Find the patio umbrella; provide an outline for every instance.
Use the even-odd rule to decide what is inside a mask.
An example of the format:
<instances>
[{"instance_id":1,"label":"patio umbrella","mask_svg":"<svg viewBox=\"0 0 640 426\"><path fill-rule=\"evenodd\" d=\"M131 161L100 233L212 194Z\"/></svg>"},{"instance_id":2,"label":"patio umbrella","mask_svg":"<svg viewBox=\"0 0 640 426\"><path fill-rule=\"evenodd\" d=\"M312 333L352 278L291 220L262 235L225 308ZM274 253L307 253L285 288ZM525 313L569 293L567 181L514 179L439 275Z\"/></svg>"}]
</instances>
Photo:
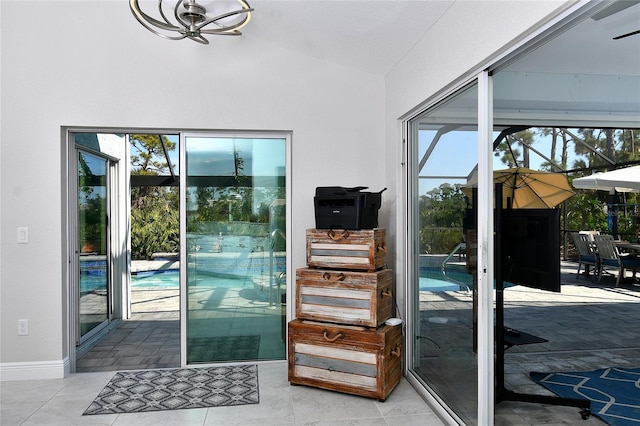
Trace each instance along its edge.
<instances>
[{"instance_id":1,"label":"patio umbrella","mask_svg":"<svg viewBox=\"0 0 640 426\"><path fill-rule=\"evenodd\" d=\"M503 208L511 207L516 209L533 208L553 208L575 194L564 175L557 173L552 173L520 167L494 171L494 183L503 183ZM474 176L462 189L465 194L469 196L471 192L471 188L477 186L477 176Z\"/></svg>"},{"instance_id":2,"label":"patio umbrella","mask_svg":"<svg viewBox=\"0 0 640 426\"><path fill-rule=\"evenodd\" d=\"M614 190L618 192L640 192L640 166L634 166L602 173L596 173L590 176L574 179L572 183L575 188L582 189L590 189L608 191Z\"/></svg>"}]
</instances>

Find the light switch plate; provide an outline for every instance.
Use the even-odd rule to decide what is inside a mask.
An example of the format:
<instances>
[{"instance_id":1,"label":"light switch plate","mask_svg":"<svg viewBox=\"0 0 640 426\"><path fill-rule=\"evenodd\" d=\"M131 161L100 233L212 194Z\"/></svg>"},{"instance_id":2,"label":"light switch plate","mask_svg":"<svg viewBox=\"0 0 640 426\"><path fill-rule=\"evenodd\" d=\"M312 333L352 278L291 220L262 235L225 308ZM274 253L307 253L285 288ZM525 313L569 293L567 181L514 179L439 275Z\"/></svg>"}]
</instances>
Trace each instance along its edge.
<instances>
[{"instance_id":1,"label":"light switch plate","mask_svg":"<svg viewBox=\"0 0 640 426\"><path fill-rule=\"evenodd\" d=\"M29 242L29 231L28 227L18 227L17 230L17 242L20 244L28 244Z\"/></svg>"}]
</instances>

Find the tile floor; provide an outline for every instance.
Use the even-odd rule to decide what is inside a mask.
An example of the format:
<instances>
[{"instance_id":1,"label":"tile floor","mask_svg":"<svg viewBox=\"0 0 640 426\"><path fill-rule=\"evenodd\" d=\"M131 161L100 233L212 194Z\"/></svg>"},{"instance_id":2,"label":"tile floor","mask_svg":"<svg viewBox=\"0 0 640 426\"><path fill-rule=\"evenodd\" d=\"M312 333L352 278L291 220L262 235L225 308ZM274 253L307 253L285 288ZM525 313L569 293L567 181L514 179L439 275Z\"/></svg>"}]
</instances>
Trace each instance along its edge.
<instances>
[{"instance_id":1,"label":"tile floor","mask_svg":"<svg viewBox=\"0 0 640 426\"><path fill-rule=\"evenodd\" d=\"M127 424L216 425L260 424L265 425L438 425L443 423L404 378L384 403L373 400L301 386L289 386L285 362L261 363L259 369L261 403L255 406L227 407L154 413L82 417L82 412L117 370L131 369L176 367L180 363L177 357L178 333L177 313L169 311L155 312L145 304L160 303L169 306L174 295L157 293L153 302L144 298L136 302L136 319L128 321L110 335L102 348L98 345L78 361L78 373L64 379L32 382L2 382L0 387L1 425L55 425L88 424L123 425ZM614 287L613 277L603 278L602 284L575 275L576 264L563 263L563 293L550 293L521 288L511 288L505 297L506 325L548 338L548 343L515 347L506 353L505 380L510 390L528 393L547 393L544 389L530 381L528 371L581 369L586 370L615 365L640 366L640 308L640 288L637 284ZM506 401L495 406L495 425L575 425L596 426L604 424L595 416L583 422L575 408ZM151 344L131 344L132 340Z\"/></svg>"},{"instance_id":2,"label":"tile floor","mask_svg":"<svg viewBox=\"0 0 640 426\"><path fill-rule=\"evenodd\" d=\"M285 361L259 363L260 404L253 405L125 414L82 416L83 412L112 376L114 372L76 373L64 379L36 381L2 382L0 387L1 425L61 425L110 425L114 426L135 425L166 425L177 426L200 425L258 425L262 426L309 425L439 425L443 424L424 401L404 379L384 402L302 386L290 386L287 380L287 367Z\"/></svg>"},{"instance_id":3,"label":"tile floor","mask_svg":"<svg viewBox=\"0 0 640 426\"><path fill-rule=\"evenodd\" d=\"M84 411L116 371L150 368L179 368L179 328L177 290L157 290L132 292L132 319L123 322L77 360L77 373L63 379L29 382L0 382L0 425L172 425L335 425L443 425L433 411L404 378L385 402L303 386L291 386L287 379L287 366L285 360L259 363L260 404L244 406L96 416L81 416Z\"/></svg>"}]
</instances>

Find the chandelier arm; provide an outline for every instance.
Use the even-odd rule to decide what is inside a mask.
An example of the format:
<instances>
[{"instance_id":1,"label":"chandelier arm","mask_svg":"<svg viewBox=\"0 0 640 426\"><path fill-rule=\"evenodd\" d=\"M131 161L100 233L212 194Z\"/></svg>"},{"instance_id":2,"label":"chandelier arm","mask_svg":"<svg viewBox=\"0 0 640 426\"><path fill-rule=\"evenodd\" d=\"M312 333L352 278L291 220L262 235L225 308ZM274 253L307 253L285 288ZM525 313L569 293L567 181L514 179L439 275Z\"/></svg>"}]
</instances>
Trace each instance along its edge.
<instances>
[{"instance_id":1,"label":"chandelier arm","mask_svg":"<svg viewBox=\"0 0 640 426\"><path fill-rule=\"evenodd\" d=\"M172 25L171 23L165 15L162 6L162 0L158 0L158 9L160 14L164 20L168 25ZM138 0L136 0L137 3Z\"/></svg>"},{"instance_id":2,"label":"chandelier arm","mask_svg":"<svg viewBox=\"0 0 640 426\"><path fill-rule=\"evenodd\" d=\"M181 32L179 36L169 36L165 34L163 34L147 27L149 30L160 37L170 40L181 40L188 37L187 36L187 35Z\"/></svg>"},{"instance_id":3,"label":"chandelier arm","mask_svg":"<svg viewBox=\"0 0 640 426\"><path fill-rule=\"evenodd\" d=\"M201 35L197 36L185 36L188 38L199 43L207 45L209 44L209 41Z\"/></svg>"},{"instance_id":4,"label":"chandelier arm","mask_svg":"<svg viewBox=\"0 0 640 426\"><path fill-rule=\"evenodd\" d=\"M236 30L246 25L249 21L251 17L250 13L255 10L252 8L243 8L238 10L232 11L212 18L205 21L197 27L200 31L212 34L218 34L223 32ZM229 26L222 24L217 23L216 21L229 17L236 15L242 14L242 12L246 14L245 18L240 22L236 24ZM203 27L211 23L215 23L221 27L219 29L211 30L203 30Z\"/></svg>"},{"instance_id":5,"label":"chandelier arm","mask_svg":"<svg viewBox=\"0 0 640 426\"><path fill-rule=\"evenodd\" d=\"M180 35L178 36L170 36L157 31L146 23L147 22L139 21L144 27L154 34L160 37L171 40L180 40L186 38L187 36L184 32L179 29L174 30L174 31L178 31Z\"/></svg>"},{"instance_id":6,"label":"chandelier arm","mask_svg":"<svg viewBox=\"0 0 640 426\"><path fill-rule=\"evenodd\" d=\"M163 22L156 19L148 15L141 10L139 5L138 0L130 0L130 7L132 12L138 21L146 28L156 34L160 35L159 33L150 27L151 24L165 30L172 31L176 31L180 32L181 28L170 24L169 22ZM184 38L183 36L178 39ZM170 38L169 36L164 38Z\"/></svg>"},{"instance_id":7,"label":"chandelier arm","mask_svg":"<svg viewBox=\"0 0 640 426\"><path fill-rule=\"evenodd\" d=\"M231 36L241 36L242 34L243 33L237 30L231 30L227 31L227 30L223 31L219 29L213 29L205 30L207 29L202 29L199 33L210 35Z\"/></svg>"},{"instance_id":8,"label":"chandelier arm","mask_svg":"<svg viewBox=\"0 0 640 426\"><path fill-rule=\"evenodd\" d=\"M181 40L188 37L187 35L182 32L181 31L179 36L169 36L165 34L159 32L151 28L144 24L143 24L148 30L156 35L165 39L172 40Z\"/></svg>"},{"instance_id":9,"label":"chandelier arm","mask_svg":"<svg viewBox=\"0 0 640 426\"><path fill-rule=\"evenodd\" d=\"M183 0L179 0L178 2L177 0L174 10L174 16L177 21L185 28L190 28L190 24L182 19L180 17L178 12L179 8L183 3ZM193 37L189 37L187 38L191 38Z\"/></svg>"},{"instance_id":10,"label":"chandelier arm","mask_svg":"<svg viewBox=\"0 0 640 426\"><path fill-rule=\"evenodd\" d=\"M239 14L245 13L246 15L244 19L240 22L236 24L229 26L222 24L217 24L222 27L232 29L238 28L240 26L245 25L248 20L250 20L251 15L250 13L255 10L253 8L247 9L242 9L228 12L208 19L198 26L202 27L214 22L236 15L241 15Z\"/></svg>"},{"instance_id":11,"label":"chandelier arm","mask_svg":"<svg viewBox=\"0 0 640 426\"><path fill-rule=\"evenodd\" d=\"M141 24L141 25L154 34L160 37L171 40L179 40L183 39L187 37L185 33L181 29L177 27L173 28L164 28L165 30L178 31L180 35L178 36L169 36L160 32L156 30L145 21L134 13L134 15ZM159 20L158 23L162 23Z\"/></svg>"}]
</instances>

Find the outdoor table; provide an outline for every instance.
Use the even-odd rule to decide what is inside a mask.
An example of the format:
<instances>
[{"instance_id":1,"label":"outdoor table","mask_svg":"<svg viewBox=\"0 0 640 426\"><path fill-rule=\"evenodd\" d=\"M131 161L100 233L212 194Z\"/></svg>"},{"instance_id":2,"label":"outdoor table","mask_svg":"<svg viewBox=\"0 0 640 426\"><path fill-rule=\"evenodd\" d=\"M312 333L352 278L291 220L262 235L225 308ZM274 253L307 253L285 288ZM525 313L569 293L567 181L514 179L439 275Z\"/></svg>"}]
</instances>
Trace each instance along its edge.
<instances>
[{"instance_id":1,"label":"outdoor table","mask_svg":"<svg viewBox=\"0 0 640 426\"><path fill-rule=\"evenodd\" d=\"M616 241L614 242L616 246L616 247L626 252L633 253L640 253L640 243L634 243L623 241Z\"/></svg>"}]
</instances>

